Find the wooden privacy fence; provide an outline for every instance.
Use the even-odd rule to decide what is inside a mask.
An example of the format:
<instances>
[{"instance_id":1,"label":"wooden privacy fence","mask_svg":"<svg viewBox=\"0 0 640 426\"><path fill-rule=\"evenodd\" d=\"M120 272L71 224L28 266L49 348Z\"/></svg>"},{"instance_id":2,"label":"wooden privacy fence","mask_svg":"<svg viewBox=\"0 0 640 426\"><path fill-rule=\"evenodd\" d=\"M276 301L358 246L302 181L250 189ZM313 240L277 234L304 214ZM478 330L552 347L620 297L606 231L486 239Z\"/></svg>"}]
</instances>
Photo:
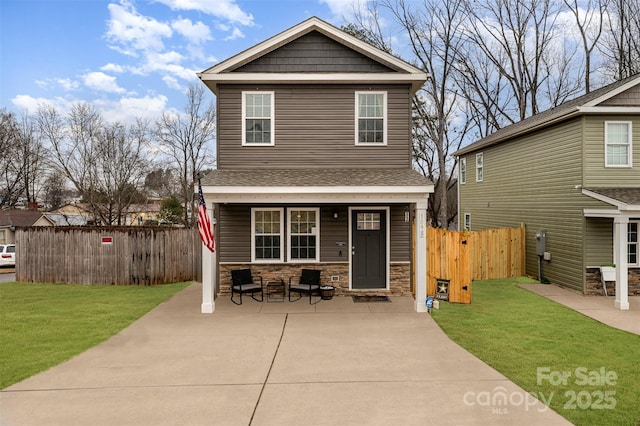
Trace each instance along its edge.
<instances>
[{"instance_id":1,"label":"wooden privacy fence","mask_svg":"<svg viewBox=\"0 0 640 426\"><path fill-rule=\"evenodd\" d=\"M16 281L21 282L69 283L78 284L147 285L152 285L193 280L197 279L201 263L201 242L196 229L180 228L132 227L111 228L63 227L31 227L18 229L16 233Z\"/></svg>"},{"instance_id":2,"label":"wooden privacy fence","mask_svg":"<svg viewBox=\"0 0 640 426\"><path fill-rule=\"evenodd\" d=\"M427 295L453 302L464 303L471 303L471 280L502 278L525 275L525 227L520 228L510 228L490 229L471 232L466 231L461 232L432 228L427 228Z\"/></svg>"}]
</instances>

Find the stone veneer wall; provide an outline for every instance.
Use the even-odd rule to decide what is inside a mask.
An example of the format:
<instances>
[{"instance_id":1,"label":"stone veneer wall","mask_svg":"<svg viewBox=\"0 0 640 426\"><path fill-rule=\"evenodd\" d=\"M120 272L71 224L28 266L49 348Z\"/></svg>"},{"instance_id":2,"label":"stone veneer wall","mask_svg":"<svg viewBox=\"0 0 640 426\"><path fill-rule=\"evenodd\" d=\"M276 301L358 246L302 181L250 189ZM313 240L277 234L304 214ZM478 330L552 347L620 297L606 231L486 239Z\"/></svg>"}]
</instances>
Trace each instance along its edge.
<instances>
[{"instance_id":1,"label":"stone veneer wall","mask_svg":"<svg viewBox=\"0 0 640 426\"><path fill-rule=\"evenodd\" d=\"M586 268L586 294L591 295L605 295L602 288L600 268ZM636 268L629 268L628 279L628 295L631 296L640 295L640 269ZM607 295L615 295L615 282L607 282Z\"/></svg>"},{"instance_id":2,"label":"stone veneer wall","mask_svg":"<svg viewBox=\"0 0 640 426\"><path fill-rule=\"evenodd\" d=\"M395 263L391 262L390 267L390 291L384 290L349 290L349 263L297 264L219 264L220 284L219 295L230 295L231 270L250 268L253 275L262 276L264 285L269 281L283 279L287 285L291 276L294 283L302 269L321 269L321 283L334 286L336 295L354 294L361 292L370 295L377 295L407 296L412 295L410 284L410 263ZM331 276L339 276L338 281L332 281Z\"/></svg>"}]
</instances>

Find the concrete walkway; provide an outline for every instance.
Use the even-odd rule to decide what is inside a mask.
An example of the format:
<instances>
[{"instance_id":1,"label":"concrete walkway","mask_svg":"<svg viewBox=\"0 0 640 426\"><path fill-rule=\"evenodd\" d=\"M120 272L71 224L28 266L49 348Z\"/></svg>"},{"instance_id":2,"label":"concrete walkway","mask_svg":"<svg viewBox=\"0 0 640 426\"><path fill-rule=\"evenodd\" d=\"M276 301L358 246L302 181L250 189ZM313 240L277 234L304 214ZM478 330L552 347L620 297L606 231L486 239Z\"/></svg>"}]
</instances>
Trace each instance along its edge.
<instances>
[{"instance_id":1,"label":"concrete walkway","mask_svg":"<svg viewBox=\"0 0 640 426\"><path fill-rule=\"evenodd\" d=\"M640 334L640 296L630 296L629 301L630 309L622 311L614 307L614 296L588 296L578 292L555 285L539 284L520 284L520 287L526 289L570 308L607 325L636 334Z\"/></svg>"},{"instance_id":2,"label":"concrete walkway","mask_svg":"<svg viewBox=\"0 0 640 426\"><path fill-rule=\"evenodd\" d=\"M248 298L242 306L232 305L227 298L217 300L215 314L200 315L201 285L192 285L155 309L111 339L56 367L10 387L0 393L0 425L5 426L50 425L281 425L565 425L569 423L494 370L452 342L427 314L414 313L412 298L393 298L391 303L353 303L352 298L340 297L311 306L304 299L294 303L258 303Z\"/></svg>"}]
</instances>

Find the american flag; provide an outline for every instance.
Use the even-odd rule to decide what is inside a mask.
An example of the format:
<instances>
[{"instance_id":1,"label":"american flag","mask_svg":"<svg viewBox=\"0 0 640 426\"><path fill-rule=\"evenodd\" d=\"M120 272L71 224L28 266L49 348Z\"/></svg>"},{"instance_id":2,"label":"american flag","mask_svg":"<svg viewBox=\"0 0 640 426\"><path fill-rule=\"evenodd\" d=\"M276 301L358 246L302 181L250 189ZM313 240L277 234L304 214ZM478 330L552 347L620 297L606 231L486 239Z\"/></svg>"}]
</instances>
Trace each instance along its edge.
<instances>
[{"instance_id":1,"label":"american flag","mask_svg":"<svg viewBox=\"0 0 640 426\"><path fill-rule=\"evenodd\" d=\"M201 185L199 180L198 182L199 186L198 217L198 222L199 234L203 243L211 252L215 252L215 242L210 221L209 216L207 212Z\"/></svg>"}]
</instances>

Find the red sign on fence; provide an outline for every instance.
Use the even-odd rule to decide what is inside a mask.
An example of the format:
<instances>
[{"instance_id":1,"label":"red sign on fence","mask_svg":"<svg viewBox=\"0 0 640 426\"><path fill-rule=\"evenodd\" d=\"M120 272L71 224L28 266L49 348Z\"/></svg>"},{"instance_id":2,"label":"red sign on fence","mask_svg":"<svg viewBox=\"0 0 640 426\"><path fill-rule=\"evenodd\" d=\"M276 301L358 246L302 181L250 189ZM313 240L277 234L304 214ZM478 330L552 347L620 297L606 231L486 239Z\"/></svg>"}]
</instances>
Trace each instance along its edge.
<instances>
[{"instance_id":1,"label":"red sign on fence","mask_svg":"<svg viewBox=\"0 0 640 426\"><path fill-rule=\"evenodd\" d=\"M101 237L102 246L103 245L109 245L113 244L113 237L109 237L111 236L107 237Z\"/></svg>"}]
</instances>

